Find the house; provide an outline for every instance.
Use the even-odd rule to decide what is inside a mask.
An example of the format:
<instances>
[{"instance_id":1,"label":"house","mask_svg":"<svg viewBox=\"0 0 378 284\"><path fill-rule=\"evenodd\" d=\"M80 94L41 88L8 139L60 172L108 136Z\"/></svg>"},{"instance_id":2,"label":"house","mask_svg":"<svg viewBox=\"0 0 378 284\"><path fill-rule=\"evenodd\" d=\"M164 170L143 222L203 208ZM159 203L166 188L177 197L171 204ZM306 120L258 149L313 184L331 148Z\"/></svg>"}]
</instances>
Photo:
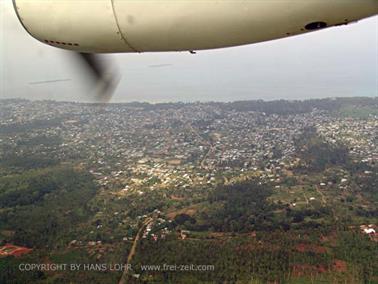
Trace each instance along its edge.
<instances>
[{"instance_id":1,"label":"house","mask_svg":"<svg viewBox=\"0 0 378 284\"><path fill-rule=\"evenodd\" d=\"M5 256L13 256L18 257L24 255L22 254L27 254L31 252L32 250L32 249L25 247L17 246L10 244L6 244L5 246L1 247L0 248L0 257Z\"/></svg>"},{"instance_id":2,"label":"house","mask_svg":"<svg viewBox=\"0 0 378 284\"><path fill-rule=\"evenodd\" d=\"M190 231L186 230L181 230L180 233L180 238L183 240L187 238L187 237L190 233Z\"/></svg>"},{"instance_id":3,"label":"house","mask_svg":"<svg viewBox=\"0 0 378 284\"><path fill-rule=\"evenodd\" d=\"M372 228L366 228L362 231L364 231L364 233L369 235L376 234L376 231Z\"/></svg>"}]
</instances>

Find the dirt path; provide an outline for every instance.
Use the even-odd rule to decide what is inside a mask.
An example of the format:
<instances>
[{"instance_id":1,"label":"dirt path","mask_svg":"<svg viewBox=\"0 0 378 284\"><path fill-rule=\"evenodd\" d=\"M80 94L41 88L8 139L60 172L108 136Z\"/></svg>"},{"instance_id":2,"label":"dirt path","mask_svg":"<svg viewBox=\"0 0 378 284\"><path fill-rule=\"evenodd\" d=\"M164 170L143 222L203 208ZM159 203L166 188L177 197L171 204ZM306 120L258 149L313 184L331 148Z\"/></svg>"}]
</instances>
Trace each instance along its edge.
<instances>
[{"instance_id":1,"label":"dirt path","mask_svg":"<svg viewBox=\"0 0 378 284\"><path fill-rule=\"evenodd\" d=\"M214 145L210 142L204 139L194 127L189 123L182 122L187 126L188 129L198 137L200 142L206 146L210 147L209 148L209 149L204 156L200 163L201 168L203 169L207 169L205 162L207 158L215 149L215 145Z\"/></svg>"},{"instance_id":2,"label":"dirt path","mask_svg":"<svg viewBox=\"0 0 378 284\"><path fill-rule=\"evenodd\" d=\"M318 186L316 186L316 190L319 195L321 196L322 202L324 206L328 203L327 202L324 195L320 190Z\"/></svg>"},{"instance_id":3,"label":"dirt path","mask_svg":"<svg viewBox=\"0 0 378 284\"><path fill-rule=\"evenodd\" d=\"M208 168L205 163L206 160L209 155L210 157L210 154L214 151L215 147L212 145L211 145L208 151L203 158L200 164L202 166L200 167L204 169L208 169Z\"/></svg>"},{"instance_id":4,"label":"dirt path","mask_svg":"<svg viewBox=\"0 0 378 284\"><path fill-rule=\"evenodd\" d=\"M126 267L128 267L129 264L131 264L132 259L136 252L137 245L140 238L146 226L153 221L153 219L149 217L144 221L135 238L132 246L127 259ZM128 269L125 269L123 273L119 282L119 284L125 284L128 272L129 272Z\"/></svg>"},{"instance_id":5,"label":"dirt path","mask_svg":"<svg viewBox=\"0 0 378 284\"><path fill-rule=\"evenodd\" d=\"M309 204L309 201L305 193L303 193L306 204Z\"/></svg>"}]
</instances>

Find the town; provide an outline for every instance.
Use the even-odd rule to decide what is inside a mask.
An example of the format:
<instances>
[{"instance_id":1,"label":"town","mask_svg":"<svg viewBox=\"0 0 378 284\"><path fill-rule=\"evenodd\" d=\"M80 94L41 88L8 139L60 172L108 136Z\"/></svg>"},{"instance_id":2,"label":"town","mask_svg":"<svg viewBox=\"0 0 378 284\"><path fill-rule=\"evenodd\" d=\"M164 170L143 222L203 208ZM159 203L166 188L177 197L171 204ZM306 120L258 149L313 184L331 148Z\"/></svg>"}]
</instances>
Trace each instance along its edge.
<instances>
[{"instance_id":1,"label":"town","mask_svg":"<svg viewBox=\"0 0 378 284\"><path fill-rule=\"evenodd\" d=\"M297 101L302 108L286 109L286 103L269 104L260 110L252 103L250 108L231 103L182 103L160 104L135 103L102 105L67 102L17 100L2 100L0 106L0 172L2 176L19 175L28 170L70 166L93 177L97 190L85 205L94 214L73 233L62 242L63 247L84 250L97 261L106 259L106 255L115 250L113 243L123 243L130 249L129 262L138 253L129 248L142 240L153 243L174 239L189 241L203 238L203 232L210 232L206 237L228 236L229 232L244 234L250 229L255 236L260 226L253 222L247 226L235 223L214 225L211 213L218 207L208 201L214 189L252 182L257 186L273 188L268 199L275 217L264 217L265 226L300 229L304 227L290 225L289 218L296 224L306 224L307 228L343 221L363 235L369 236L371 242L376 242L376 201L360 193L366 180L376 180L375 168L378 158L377 136L378 126L377 99L372 99L361 108L372 107L361 115L345 115L344 100L336 101L337 107L329 109L334 100L326 99L309 107ZM8 242L16 232L10 228L2 227L1 238ZM1 207L4 212L17 210L6 204ZM311 150L319 153L319 159L314 163ZM141 276L136 271L133 278ZM374 191L369 184L367 191ZM359 168L356 174L352 167Z\"/></svg>"}]
</instances>

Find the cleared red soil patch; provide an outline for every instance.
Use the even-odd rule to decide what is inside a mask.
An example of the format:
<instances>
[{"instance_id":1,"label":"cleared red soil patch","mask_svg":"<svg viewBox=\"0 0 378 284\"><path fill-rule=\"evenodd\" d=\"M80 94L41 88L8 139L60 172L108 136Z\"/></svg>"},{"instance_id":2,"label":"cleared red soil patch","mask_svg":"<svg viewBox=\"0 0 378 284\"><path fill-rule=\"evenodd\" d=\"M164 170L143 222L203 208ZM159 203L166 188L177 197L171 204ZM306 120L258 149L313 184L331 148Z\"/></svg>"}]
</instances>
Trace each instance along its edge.
<instances>
[{"instance_id":1,"label":"cleared red soil patch","mask_svg":"<svg viewBox=\"0 0 378 284\"><path fill-rule=\"evenodd\" d=\"M327 268L326 266L322 265L299 264L296 264L292 266L292 273L293 277L299 277L311 275L319 274L331 271L340 272L346 272L347 270L347 264L345 261L339 260L335 260L332 266L332 267Z\"/></svg>"},{"instance_id":2,"label":"cleared red soil patch","mask_svg":"<svg viewBox=\"0 0 378 284\"><path fill-rule=\"evenodd\" d=\"M0 248L0 256L13 256L18 257L25 254L29 253L33 250L32 249L24 247L17 246L10 244L6 244L5 246L1 247Z\"/></svg>"},{"instance_id":3,"label":"cleared red soil patch","mask_svg":"<svg viewBox=\"0 0 378 284\"><path fill-rule=\"evenodd\" d=\"M331 234L324 236L326 235L322 235L320 238L320 241L323 243L327 243L327 244L332 246L336 246L337 242L337 234L336 232L332 232Z\"/></svg>"},{"instance_id":4,"label":"cleared red soil patch","mask_svg":"<svg viewBox=\"0 0 378 284\"><path fill-rule=\"evenodd\" d=\"M211 232L207 235L209 235L209 237L214 238L228 238L232 235L230 233L222 232Z\"/></svg>"},{"instance_id":5,"label":"cleared red soil patch","mask_svg":"<svg viewBox=\"0 0 378 284\"><path fill-rule=\"evenodd\" d=\"M169 197L173 200L180 201L185 199L183 197L179 197L174 195L172 195Z\"/></svg>"},{"instance_id":6,"label":"cleared red soil patch","mask_svg":"<svg viewBox=\"0 0 378 284\"><path fill-rule=\"evenodd\" d=\"M243 244L245 245L237 246L235 249L235 251L239 253L244 252L250 252L255 251L257 247L256 244Z\"/></svg>"},{"instance_id":7,"label":"cleared red soil patch","mask_svg":"<svg viewBox=\"0 0 378 284\"><path fill-rule=\"evenodd\" d=\"M345 261L339 260L335 260L333 266L333 270L337 271L338 272L343 272L347 271L347 263Z\"/></svg>"},{"instance_id":8,"label":"cleared red soil patch","mask_svg":"<svg viewBox=\"0 0 378 284\"><path fill-rule=\"evenodd\" d=\"M301 243L303 244L299 244L296 246L296 250L302 253L309 252L317 253L318 254L322 254L327 252L326 248L321 246L309 244L305 244Z\"/></svg>"},{"instance_id":9,"label":"cleared red soil patch","mask_svg":"<svg viewBox=\"0 0 378 284\"><path fill-rule=\"evenodd\" d=\"M292 266L292 276L295 277L299 277L314 274L318 274L327 272L327 268L322 265L320 265L314 266L316 265L302 264L296 264Z\"/></svg>"}]
</instances>

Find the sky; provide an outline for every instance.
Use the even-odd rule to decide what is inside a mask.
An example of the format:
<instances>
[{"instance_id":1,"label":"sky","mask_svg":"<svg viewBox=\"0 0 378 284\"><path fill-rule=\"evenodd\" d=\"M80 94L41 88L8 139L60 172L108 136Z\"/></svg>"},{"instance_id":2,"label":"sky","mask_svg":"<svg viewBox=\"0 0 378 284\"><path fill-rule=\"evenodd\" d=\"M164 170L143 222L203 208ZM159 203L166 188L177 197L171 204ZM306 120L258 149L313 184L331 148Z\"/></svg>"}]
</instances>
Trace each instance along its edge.
<instances>
[{"instance_id":1,"label":"sky","mask_svg":"<svg viewBox=\"0 0 378 284\"><path fill-rule=\"evenodd\" d=\"M122 78L111 102L143 101L152 102L232 101L241 100L305 99L312 98L361 96L378 96L378 17L372 17L353 24L289 38L245 46L198 52L194 55L187 53L160 53L122 54L106 55L118 66ZM61 50L45 45L34 39L25 32L16 17L10 0L0 0L0 98L24 98L34 100L89 101L91 92L83 76L83 71L78 63L73 61L71 52ZM44 84L34 84L38 81L61 80L54 83Z\"/></svg>"}]
</instances>

